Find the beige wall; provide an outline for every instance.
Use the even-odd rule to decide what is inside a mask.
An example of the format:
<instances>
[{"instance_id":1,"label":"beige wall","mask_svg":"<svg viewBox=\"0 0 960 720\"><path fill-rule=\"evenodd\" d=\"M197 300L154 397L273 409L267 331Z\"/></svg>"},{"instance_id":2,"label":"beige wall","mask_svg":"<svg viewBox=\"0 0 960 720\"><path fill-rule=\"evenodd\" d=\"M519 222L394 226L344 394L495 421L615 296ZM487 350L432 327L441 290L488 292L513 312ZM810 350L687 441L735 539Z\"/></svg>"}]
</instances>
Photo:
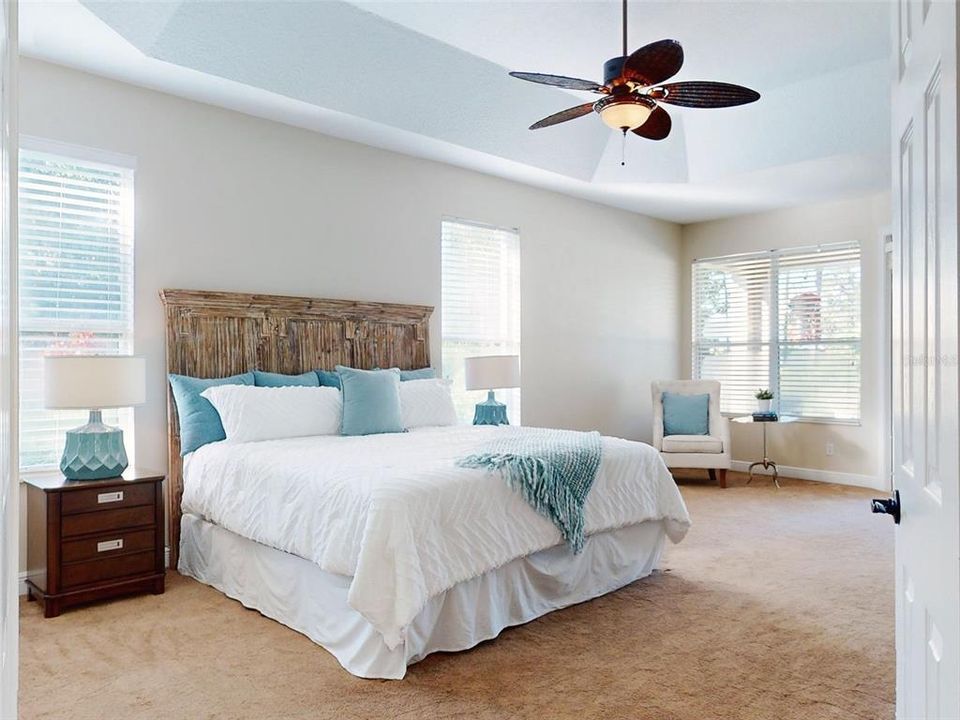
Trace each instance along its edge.
<instances>
[{"instance_id":1,"label":"beige wall","mask_svg":"<svg viewBox=\"0 0 960 720\"><path fill-rule=\"evenodd\" d=\"M446 214L520 229L522 262L523 423L589 429L635 439L651 438L649 380L680 372L681 250L679 226L457 168L376 149L25 58L21 68L21 131L28 135L130 155L136 158L136 274L135 353L146 356L148 373L147 403L135 411L136 462L144 467L166 467L165 382L162 315L157 293L163 287L249 291L440 305L440 218ZM440 308L432 325L433 356L439 365Z\"/></svg>"},{"instance_id":2,"label":"beige wall","mask_svg":"<svg viewBox=\"0 0 960 720\"><path fill-rule=\"evenodd\" d=\"M862 422L857 426L830 424L799 423L768 428L769 456L787 466L867 477L843 478L850 481L884 488L884 359L885 355L883 290L884 280L883 233L888 230L891 215L889 194L884 193L859 199L776 211L688 225L683 228L683 373L688 377L691 370L691 264L694 259L767 249L802 246L856 240L862 245ZM733 424L733 459L744 461L756 460L762 455L760 427ZM826 442L833 442L834 456L826 456Z\"/></svg>"}]
</instances>

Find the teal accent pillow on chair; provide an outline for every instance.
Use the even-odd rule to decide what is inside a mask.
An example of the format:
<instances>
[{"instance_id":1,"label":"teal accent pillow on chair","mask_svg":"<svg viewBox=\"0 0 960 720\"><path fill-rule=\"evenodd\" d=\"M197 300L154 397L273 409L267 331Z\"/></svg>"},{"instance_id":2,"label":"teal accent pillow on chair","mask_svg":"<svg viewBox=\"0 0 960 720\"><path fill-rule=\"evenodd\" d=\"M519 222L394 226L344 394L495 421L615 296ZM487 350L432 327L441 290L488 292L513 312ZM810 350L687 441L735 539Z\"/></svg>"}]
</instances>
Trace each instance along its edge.
<instances>
[{"instance_id":1,"label":"teal accent pillow on chair","mask_svg":"<svg viewBox=\"0 0 960 720\"><path fill-rule=\"evenodd\" d=\"M226 436L218 412L208 400L199 394L208 388L220 385L255 385L255 373L249 372L243 374L222 378L198 378L173 374L168 375L177 409L180 429L181 455L185 455L208 443L224 440Z\"/></svg>"},{"instance_id":2,"label":"teal accent pillow on chair","mask_svg":"<svg viewBox=\"0 0 960 720\"><path fill-rule=\"evenodd\" d=\"M672 435L709 435L709 394L686 395L676 393L664 392L662 396L663 414L663 431L665 436Z\"/></svg>"},{"instance_id":3,"label":"teal accent pillow on chair","mask_svg":"<svg viewBox=\"0 0 960 720\"><path fill-rule=\"evenodd\" d=\"M320 385L320 381L316 372L312 371L296 375L292 375L254 370L255 385L259 387L314 386L315 387Z\"/></svg>"},{"instance_id":4,"label":"teal accent pillow on chair","mask_svg":"<svg viewBox=\"0 0 960 720\"><path fill-rule=\"evenodd\" d=\"M341 435L368 435L372 434L401 432L405 430L402 418L399 389L400 379L400 371L396 369L380 370L359 370L337 365L342 392L343 410L341 425Z\"/></svg>"}]
</instances>

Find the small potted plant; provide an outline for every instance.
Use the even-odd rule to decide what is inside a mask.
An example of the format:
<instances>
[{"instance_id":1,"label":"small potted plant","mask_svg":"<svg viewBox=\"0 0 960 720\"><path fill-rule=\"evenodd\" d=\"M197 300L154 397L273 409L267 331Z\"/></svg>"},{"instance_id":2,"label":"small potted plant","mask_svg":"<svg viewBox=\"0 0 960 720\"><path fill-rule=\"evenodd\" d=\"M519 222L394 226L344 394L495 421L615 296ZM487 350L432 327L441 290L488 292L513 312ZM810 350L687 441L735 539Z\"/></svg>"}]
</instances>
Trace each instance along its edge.
<instances>
[{"instance_id":1,"label":"small potted plant","mask_svg":"<svg viewBox=\"0 0 960 720\"><path fill-rule=\"evenodd\" d=\"M760 389L754 394L758 402L758 413L771 413L771 403L774 396L771 390L764 388L765 389Z\"/></svg>"}]
</instances>

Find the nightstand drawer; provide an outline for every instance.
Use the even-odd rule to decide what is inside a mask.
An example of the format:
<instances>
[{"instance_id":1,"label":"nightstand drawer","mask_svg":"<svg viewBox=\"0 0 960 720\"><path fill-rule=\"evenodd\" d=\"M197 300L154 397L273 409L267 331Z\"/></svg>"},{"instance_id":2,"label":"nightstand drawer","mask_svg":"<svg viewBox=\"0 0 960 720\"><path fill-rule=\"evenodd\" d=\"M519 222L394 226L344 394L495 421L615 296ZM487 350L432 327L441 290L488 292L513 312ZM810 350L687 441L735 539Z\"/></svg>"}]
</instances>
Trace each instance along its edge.
<instances>
[{"instance_id":1,"label":"nightstand drawer","mask_svg":"<svg viewBox=\"0 0 960 720\"><path fill-rule=\"evenodd\" d=\"M93 488L62 493L62 515L68 515L93 511L110 510L151 504L155 503L155 487L151 484L131 484L127 486L100 488Z\"/></svg>"},{"instance_id":2,"label":"nightstand drawer","mask_svg":"<svg viewBox=\"0 0 960 720\"><path fill-rule=\"evenodd\" d=\"M61 578L63 587L67 588L96 583L101 581L151 573L156 571L156 561L155 554L151 551L122 555L110 558L67 564L62 567Z\"/></svg>"},{"instance_id":3,"label":"nightstand drawer","mask_svg":"<svg viewBox=\"0 0 960 720\"><path fill-rule=\"evenodd\" d=\"M128 530L71 541L65 541L62 546L62 562L67 563L107 558L122 554L127 554L140 551L150 551L155 548L156 536L156 529L150 528L142 530Z\"/></svg>"},{"instance_id":4,"label":"nightstand drawer","mask_svg":"<svg viewBox=\"0 0 960 720\"><path fill-rule=\"evenodd\" d=\"M116 530L153 525L156 519L154 505L142 505L142 506L71 515L62 517L62 533L64 537L95 533L100 534Z\"/></svg>"}]
</instances>

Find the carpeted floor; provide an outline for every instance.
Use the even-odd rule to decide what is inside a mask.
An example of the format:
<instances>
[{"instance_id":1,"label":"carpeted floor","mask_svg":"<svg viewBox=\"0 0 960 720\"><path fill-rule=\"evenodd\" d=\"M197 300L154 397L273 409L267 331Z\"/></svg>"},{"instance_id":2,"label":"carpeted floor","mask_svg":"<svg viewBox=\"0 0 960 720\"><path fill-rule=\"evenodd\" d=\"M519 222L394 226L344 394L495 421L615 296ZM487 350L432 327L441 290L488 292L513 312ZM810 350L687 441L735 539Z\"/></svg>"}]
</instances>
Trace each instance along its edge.
<instances>
[{"instance_id":1,"label":"carpeted floor","mask_svg":"<svg viewBox=\"0 0 960 720\"><path fill-rule=\"evenodd\" d=\"M346 718L490 718L678 720L733 719L779 720L824 718L882 720L893 717L893 523L868 513L869 491L789 480L780 491L761 480L747 486L737 477L725 491L693 480L680 481L695 524L684 543L668 548L663 571L613 594L542 618L464 653L435 655L412 667L404 681L362 681L344 672L329 654L305 638L195 582L170 574L167 594L127 599L77 610L46 621L32 602L21 605L21 718Z\"/></svg>"}]
</instances>

